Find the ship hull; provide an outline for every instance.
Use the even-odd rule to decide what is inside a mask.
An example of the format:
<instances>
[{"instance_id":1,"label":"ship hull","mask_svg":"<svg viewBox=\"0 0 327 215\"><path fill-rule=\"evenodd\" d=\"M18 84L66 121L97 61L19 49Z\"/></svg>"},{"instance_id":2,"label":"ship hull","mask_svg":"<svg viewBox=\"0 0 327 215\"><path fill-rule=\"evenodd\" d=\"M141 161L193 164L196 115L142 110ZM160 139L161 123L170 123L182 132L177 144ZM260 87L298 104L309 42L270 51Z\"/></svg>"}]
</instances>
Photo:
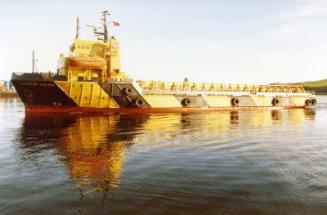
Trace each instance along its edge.
<instances>
[{"instance_id":1,"label":"ship hull","mask_svg":"<svg viewBox=\"0 0 327 215\"><path fill-rule=\"evenodd\" d=\"M77 106L75 102L64 93L52 80L45 81L21 80L11 80L14 86L18 95L21 99L26 107L31 106L54 106L58 104L62 106L69 107Z\"/></svg>"},{"instance_id":2,"label":"ship hull","mask_svg":"<svg viewBox=\"0 0 327 215\"><path fill-rule=\"evenodd\" d=\"M62 113L81 114L104 113L102 114L121 113L179 113L197 113L215 111L240 111L263 110L267 110L290 109L302 109L306 106L288 106L280 107L262 106L252 107L254 106L248 107L243 106L241 107L227 107L205 108L100 108L78 107L63 107L65 106L58 107L42 105L25 105L25 109L26 113Z\"/></svg>"},{"instance_id":3,"label":"ship hull","mask_svg":"<svg viewBox=\"0 0 327 215\"><path fill-rule=\"evenodd\" d=\"M25 106L26 113L101 113L109 114L110 113L166 113L170 112L181 113L189 112L191 113L213 111L245 110L268 109L285 109L304 108L308 107L305 102L309 99L313 99L312 95L306 94L274 95L269 94L265 95L254 95L242 94L238 92L235 94L219 92L217 95L209 94L196 94L188 95L187 93L177 94L150 94L152 95L142 94L132 83L120 82L113 82L100 85L96 82L75 82L38 79L32 76L29 77L19 76L12 80L18 94ZM273 100L278 98L279 104L273 104ZM238 99L238 104L233 104L233 99ZM187 105L185 105L185 99L189 100ZM126 92L127 87L130 90Z\"/></svg>"}]
</instances>

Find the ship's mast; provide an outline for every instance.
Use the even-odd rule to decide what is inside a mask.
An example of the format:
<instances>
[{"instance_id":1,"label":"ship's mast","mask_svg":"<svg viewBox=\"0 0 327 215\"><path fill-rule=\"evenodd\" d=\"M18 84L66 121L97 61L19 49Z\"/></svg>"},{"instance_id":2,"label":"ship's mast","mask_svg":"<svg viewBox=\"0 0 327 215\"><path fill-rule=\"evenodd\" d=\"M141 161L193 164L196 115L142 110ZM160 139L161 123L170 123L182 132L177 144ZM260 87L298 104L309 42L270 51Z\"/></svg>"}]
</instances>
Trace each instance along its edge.
<instances>
[{"instance_id":1,"label":"ship's mast","mask_svg":"<svg viewBox=\"0 0 327 215\"><path fill-rule=\"evenodd\" d=\"M107 25L107 16L110 15L108 11L103 11L101 21L103 22L102 27L95 27L97 26L87 25L87 27L92 27L95 35L95 36L99 36L98 39L104 41L102 42L107 42L109 38L109 31ZM102 28L103 30L104 31L98 30Z\"/></svg>"},{"instance_id":2,"label":"ship's mast","mask_svg":"<svg viewBox=\"0 0 327 215\"><path fill-rule=\"evenodd\" d=\"M37 72L38 74L38 70L36 66L36 62L38 61L35 56L35 52L33 49L32 54L32 73L33 73Z\"/></svg>"},{"instance_id":3,"label":"ship's mast","mask_svg":"<svg viewBox=\"0 0 327 215\"><path fill-rule=\"evenodd\" d=\"M36 72L35 71L35 52L33 49L32 54L32 73Z\"/></svg>"},{"instance_id":4,"label":"ship's mast","mask_svg":"<svg viewBox=\"0 0 327 215\"><path fill-rule=\"evenodd\" d=\"M104 33L103 38L104 42L108 41L108 34L109 34L107 26L107 15L111 15L107 12L109 11L104 11L102 12L103 18L101 19L103 22L103 28L104 30L103 35Z\"/></svg>"},{"instance_id":5,"label":"ship's mast","mask_svg":"<svg viewBox=\"0 0 327 215\"><path fill-rule=\"evenodd\" d=\"M79 17L77 17L76 22L76 34L75 39L78 39L79 37L79 27L80 29L79 22Z\"/></svg>"}]
</instances>

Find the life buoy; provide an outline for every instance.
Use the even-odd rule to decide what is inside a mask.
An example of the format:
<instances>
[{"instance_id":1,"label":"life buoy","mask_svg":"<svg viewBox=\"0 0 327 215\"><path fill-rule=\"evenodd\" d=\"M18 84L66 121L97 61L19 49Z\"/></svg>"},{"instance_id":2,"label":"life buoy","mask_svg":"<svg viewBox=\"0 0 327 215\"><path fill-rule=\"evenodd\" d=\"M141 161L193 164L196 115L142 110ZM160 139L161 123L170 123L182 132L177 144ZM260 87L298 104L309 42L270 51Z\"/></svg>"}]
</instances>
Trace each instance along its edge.
<instances>
[{"instance_id":1,"label":"life buoy","mask_svg":"<svg viewBox=\"0 0 327 215\"><path fill-rule=\"evenodd\" d=\"M240 102L238 98L232 98L231 101L232 106L238 106Z\"/></svg>"},{"instance_id":2,"label":"life buoy","mask_svg":"<svg viewBox=\"0 0 327 215\"><path fill-rule=\"evenodd\" d=\"M125 95L130 95L132 93L132 89L129 87L127 87L123 89Z\"/></svg>"},{"instance_id":3,"label":"life buoy","mask_svg":"<svg viewBox=\"0 0 327 215\"><path fill-rule=\"evenodd\" d=\"M191 100L188 98L184 98L181 103L182 103L182 105L186 107L190 105L191 104Z\"/></svg>"},{"instance_id":4,"label":"life buoy","mask_svg":"<svg viewBox=\"0 0 327 215\"><path fill-rule=\"evenodd\" d=\"M305 102L306 105L309 106L313 105L313 101L311 99L307 99Z\"/></svg>"},{"instance_id":5,"label":"life buoy","mask_svg":"<svg viewBox=\"0 0 327 215\"><path fill-rule=\"evenodd\" d=\"M136 99L134 102L135 106L138 107L142 107L144 105L144 101L141 99Z\"/></svg>"},{"instance_id":6,"label":"life buoy","mask_svg":"<svg viewBox=\"0 0 327 215\"><path fill-rule=\"evenodd\" d=\"M272 103L273 106L277 106L280 102L278 98L273 98Z\"/></svg>"}]
</instances>

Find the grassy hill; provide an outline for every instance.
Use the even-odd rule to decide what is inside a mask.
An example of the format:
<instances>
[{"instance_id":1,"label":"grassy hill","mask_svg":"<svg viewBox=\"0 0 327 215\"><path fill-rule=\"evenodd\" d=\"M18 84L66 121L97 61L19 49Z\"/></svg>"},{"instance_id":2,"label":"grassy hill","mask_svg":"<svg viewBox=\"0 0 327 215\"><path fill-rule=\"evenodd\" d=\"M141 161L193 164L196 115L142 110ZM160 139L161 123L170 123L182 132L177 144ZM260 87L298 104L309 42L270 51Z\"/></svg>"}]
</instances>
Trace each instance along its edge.
<instances>
[{"instance_id":1,"label":"grassy hill","mask_svg":"<svg viewBox=\"0 0 327 215\"><path fill-rule=\"evenodd\" d=\"M305 89L306 90L314 91L317 94L322 94L327 95L327 79L323 79L325 80L311 81L304 82L292 83L286 83L289 85L296 85L303 86Z\"/></svg>"}]
</instances>

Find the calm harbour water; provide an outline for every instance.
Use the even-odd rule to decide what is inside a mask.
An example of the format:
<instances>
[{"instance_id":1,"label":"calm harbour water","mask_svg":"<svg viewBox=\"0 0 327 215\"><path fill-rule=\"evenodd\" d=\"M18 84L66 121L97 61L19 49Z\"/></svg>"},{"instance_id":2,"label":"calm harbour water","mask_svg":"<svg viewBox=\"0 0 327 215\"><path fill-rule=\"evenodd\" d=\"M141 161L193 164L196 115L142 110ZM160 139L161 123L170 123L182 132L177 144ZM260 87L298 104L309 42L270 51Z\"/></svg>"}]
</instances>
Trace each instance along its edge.
<instances>
[{"instance_id":1,"label":"calm harbour water","mask_svg":"<svg viewBox=\"0 0 327 215\"><path fill-rule=\"evenodd\" d=\"M74 115L62 117L54 116L25 117L23 105L18 99L0 99L0 214L327 214L327 96L320 96L318 106L312 110L284 110L225 112L194 114L113 115L91 116Z\"/></svg>"}]
</instances>

